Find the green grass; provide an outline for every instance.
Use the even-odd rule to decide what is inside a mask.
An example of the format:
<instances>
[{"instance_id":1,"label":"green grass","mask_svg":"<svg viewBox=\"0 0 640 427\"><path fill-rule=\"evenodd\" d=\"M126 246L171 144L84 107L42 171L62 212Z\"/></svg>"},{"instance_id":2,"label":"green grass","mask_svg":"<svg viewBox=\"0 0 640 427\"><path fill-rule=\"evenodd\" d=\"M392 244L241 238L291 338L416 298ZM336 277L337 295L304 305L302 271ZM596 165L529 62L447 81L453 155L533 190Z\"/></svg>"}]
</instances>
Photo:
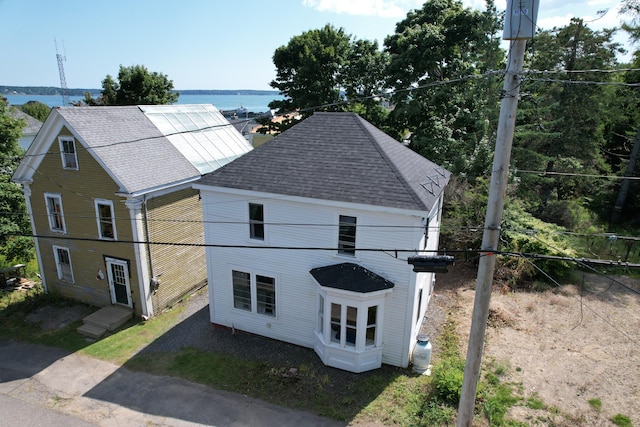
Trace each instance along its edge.
<instances>
[{"instance_id":1,"label":"green grass","mask_svg":"<svg viewBox=\"0 0 640 427\"><path fill-rule=\"evenodd\" d=\"M537 395L534 395L526 399L526 406L531 409L537 410L541 410L546 408L546 406L543 400L538 397Z\"/></svg>"},{"instance_id":2,"label":"green grass","mask_svg":"<svg viewBox=\"0 0 640 427\"><path fill-rule=\"evenodd\" d=\"M183 348L175 352L144 353L140 351L177 324L183 305L181 304L147 321L131 321L119 330L97 341L87 339L76 333L79 321L57 330L44 331L39 325L25 320L29 313L47 305L73 305L77 303L43 293L40 288L27 292L0 292L0 336L18 340L55 346L119 364L128 369L182 378L218 389L242 394L339 420L402 426L445 426L454 425L464 369L464 361L460 354L460 340L456 333L456 324L451 321L445 322L442 333L434 341L434 367L432 376L418 375L409 370L384 365L380 369L357 375L347 374L336 384L335 379L311 366L297 366L297 374L293 377L286 375L289 366L275 366L259 361L246 359L241 356L215 353L192 348ZM483 374L479 383L476 416L480 423L492 426L517 426L522 425L506 416L508 409L522 401L519 386L504 381L510 370L506 364L489 361L483 365ZM526 405L544 407L543 402L535 403L530 399Z\"/></svg>"},{"instance_id":3,"label":"green grass","mask_svg":"<svg viewBox=\"0 0 640 427\"><path fill-rule=\"evenodd\" d=\"M627 416L622 414L616 414L611 420L614 424L620 427L632 427L631 419Z\"/></svg>"},{"instance_id":4,"label":"green grass","mask_svg":"<svg viewBox=\"0 0 640 427\"><path fill-rule=\"evenodd\" d=\"M602 402L601 401L599 398L593 398L588 400L588 404L594 409L596 410L600 410L602 406Z\"/></svg>"}]
</instances>

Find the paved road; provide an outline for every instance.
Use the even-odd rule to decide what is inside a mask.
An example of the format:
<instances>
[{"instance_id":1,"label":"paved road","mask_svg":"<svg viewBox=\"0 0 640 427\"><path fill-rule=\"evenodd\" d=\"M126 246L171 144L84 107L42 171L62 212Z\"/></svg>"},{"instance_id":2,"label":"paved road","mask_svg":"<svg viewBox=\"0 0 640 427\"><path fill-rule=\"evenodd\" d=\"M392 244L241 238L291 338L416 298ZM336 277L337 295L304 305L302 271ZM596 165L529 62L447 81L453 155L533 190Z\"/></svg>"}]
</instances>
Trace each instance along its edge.
<instances>
[{"instance_id":1,"label":"paved road","mask_svg":"<svg viewBox=\"0 0 640 427\"><path fill-rule=\"evenodd\" d=\"M303 412L287 409L242 395L220 391L176 378L157 376L130 371L117 365L78 354L70 354L58 349L0 339L0 426L84 426L88 425L111 426L290 426L345 426L340 423Z\"/></svg>"},{"instance_id":2,"label":"paved road","mask_svg":"<svg viewBox=\"0 0 640 427\"><path fill-rule=\"evenodd\" d=\"M5 427L16 426L79 427L91 427L96 425L71 416L62 414L54 410L30 403L23 400L0 394L0 413L2 416L0 419L0 426Z\"/></svg>"}]
</instances>

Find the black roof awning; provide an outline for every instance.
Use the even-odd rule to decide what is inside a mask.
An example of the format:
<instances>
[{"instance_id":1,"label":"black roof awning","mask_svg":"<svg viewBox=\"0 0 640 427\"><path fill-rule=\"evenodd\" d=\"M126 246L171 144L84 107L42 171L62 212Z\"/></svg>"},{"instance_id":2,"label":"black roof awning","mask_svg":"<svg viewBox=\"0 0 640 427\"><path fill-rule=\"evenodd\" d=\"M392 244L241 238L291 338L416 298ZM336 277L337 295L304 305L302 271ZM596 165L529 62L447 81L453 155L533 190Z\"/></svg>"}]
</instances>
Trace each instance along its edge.
<instances>
[{"instance_id":1,"label":"black roof awning","mask_svg":"<svg viewBox=\"0 0 640 427\"><path fill-rule=\"evenodd\" d=\"M326 287L361 293L366 293L390 289L394 287L394 283L389 281L367 269L354 263L343 263L328 266L315 268L309 272L321 286Z\"/></svg>"}]
</instances>

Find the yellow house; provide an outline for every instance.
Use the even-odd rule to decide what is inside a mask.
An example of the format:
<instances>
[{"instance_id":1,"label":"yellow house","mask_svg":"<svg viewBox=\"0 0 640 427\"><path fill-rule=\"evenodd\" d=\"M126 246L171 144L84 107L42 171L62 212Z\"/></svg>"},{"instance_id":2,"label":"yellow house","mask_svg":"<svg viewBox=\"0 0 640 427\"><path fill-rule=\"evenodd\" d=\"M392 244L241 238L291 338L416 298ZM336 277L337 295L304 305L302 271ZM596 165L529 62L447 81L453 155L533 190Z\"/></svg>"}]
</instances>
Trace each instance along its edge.
<instances>
[{"instance_id":1,"label":"yellow house","mask_svg":"<svg viewBox=\"0 0 640 427\"><path fill-rule=\"evenodd\" d=\"M15 173L12 180L22 185L35 241L36 253L45 290L97 306L116 305L131 308L138 316L151 317L189 292L206 284L207 274L200 195L191 185L203 175L211 172L250 151L252 147L213 105L193 105L116 106L102 107L60 107L52 110Z\"/></svg>"}]
</instances>

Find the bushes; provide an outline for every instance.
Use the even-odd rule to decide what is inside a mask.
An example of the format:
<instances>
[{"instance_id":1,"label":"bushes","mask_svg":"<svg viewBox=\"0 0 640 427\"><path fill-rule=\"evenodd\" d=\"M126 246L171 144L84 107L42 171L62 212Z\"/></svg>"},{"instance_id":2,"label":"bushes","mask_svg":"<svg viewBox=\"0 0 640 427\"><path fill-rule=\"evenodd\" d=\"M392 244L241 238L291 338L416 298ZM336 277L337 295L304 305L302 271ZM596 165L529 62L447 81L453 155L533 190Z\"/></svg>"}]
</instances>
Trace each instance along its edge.
<instances>
[{"instance_id":1,"label":"bushes","mask_svg":"<svg viewBox=\"0 0 640 427\"><path fill-rule=\"evenodd\" d=\"M504 247L500 250L522 254L532 254L565 257L575 257L576 255L564 233L564 229L556 225L547 223L532 216L518 202L509 204L505 210L502 237ZM514 286L527 282L534 279L548 280L549 276L555 279L566 277L575 266L572 262L544 259L527 259L516 256L510 256L505 260L504 265L510 267L513 271Z\"/></svg>"},{"instance_id":2,"label":"bushes","mask_svg":"<svg viewBox=\"0 0 640 427\"><path fill-rule=\"evenodd\" d=\"M433 381L435 392L435 397L439 400L450 405L456 405L459 403L463 382L465 364L465 360L459 357L448 357L439 361L434 368Z\"/></svg>"},{"instance_id":3,"label":"bushes","mask_svg":"<svg viewBox=\"0 0 640 427\"><path fill-rule=\"evenodd\" d=\"M572 262L526 258L518 254L532 254L568 257L575 257L576 253L571 247L565 233L565 228L555 224L548 223L536 218L526 210L522 202L506 198L499 251L514 253L498 257L496 279L504 281L505 285L511 288L527 286L535 279L549 281L549 276L555 280L566 276L575 266ZM471 186L468 182L455 178L450 181L445 197L441 247L451 250L478 250L481 246L488 191L488 182L484 179L478 179L475 186ZM593 216L584 208L575 203L570 204L559 203L553 208L563 212L566 211L566 223L582 227L590 227Z\"/></svg>"}]
</instances>

